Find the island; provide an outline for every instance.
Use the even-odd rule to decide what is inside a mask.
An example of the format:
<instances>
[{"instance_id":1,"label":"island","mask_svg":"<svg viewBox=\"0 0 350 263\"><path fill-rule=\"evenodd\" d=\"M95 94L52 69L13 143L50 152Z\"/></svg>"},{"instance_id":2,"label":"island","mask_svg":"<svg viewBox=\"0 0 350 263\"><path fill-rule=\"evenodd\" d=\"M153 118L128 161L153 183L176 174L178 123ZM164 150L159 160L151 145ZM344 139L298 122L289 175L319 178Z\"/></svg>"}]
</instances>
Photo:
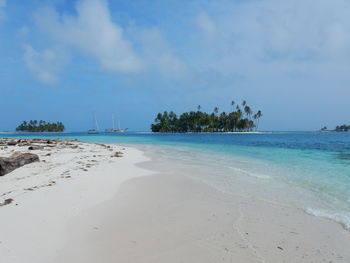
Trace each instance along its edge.
<instances>
[{"instance_id":1,"label":"island","mask_svg":"<svg viewBox=\"0 0 350 263\"><path fill-rule=\"evenodd\" d=\"M184 112L179 117L172 111L165 111L162 113L158 113L151 127L152 132L174 133L175 132L181 133L194 132L246 132L257 131L260 118L263 116L262 111L258 110L255 114L251 107L247 105L246 101L236 105L234 101L231 102L232 111L228 113L224 112L219 113L218 107L215 107L212 113L208 113L201 111L202 107L198 104L197 111Z\"/></svg>"},{"instance_id":2,"label":"island","mask_svg":"<svg viewBox=\"0 0 350 263\"><path fill-rule=\"evenodd\" d=\"M346 132L350 131L350 125L339 125L341 126L336 126L335 131L340 132Z\"/></svg>"},{"instance_id":3,"label":"island","mask_svg":"<svg viewBox=\"0 0 350 263\"><path fill-rule=\"evenodd\" d=\"M350 130L350 125L347 125L343 124L345 125L341 125L335 126L337 127L333 130L328 129L326 126L320 129L321 132L349 132Z\"/></svg>"},{"instance_id":4,"label":"island","mask_svg":"<svg viewBox=\"0 0 350 263\"><path fill-rule=\"evenodd\" d=\"M31 120L29 121L23 121L16 129L17 132L62 132L66 129L65 128L64 124L61 122L52 123L41 120L39 121L35 120Z\"/></svg>"}]
</instances>

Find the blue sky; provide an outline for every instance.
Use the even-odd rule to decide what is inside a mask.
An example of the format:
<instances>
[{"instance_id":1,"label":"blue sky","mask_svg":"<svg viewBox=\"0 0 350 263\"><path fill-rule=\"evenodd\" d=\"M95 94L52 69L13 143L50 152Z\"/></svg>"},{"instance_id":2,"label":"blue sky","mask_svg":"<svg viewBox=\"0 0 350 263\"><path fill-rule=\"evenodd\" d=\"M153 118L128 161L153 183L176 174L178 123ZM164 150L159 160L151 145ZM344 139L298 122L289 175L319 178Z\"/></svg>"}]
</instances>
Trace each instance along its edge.
<instances>
[{"instance_id":1,"label":"blue sky","mask_svg":"<svg viewBox=\"0 0 350 263\"><path fill-rule=\"evenodd\" d=\"M350 2L346 0L233 0L229 1L189 0L137 0L133 1L115 0L27 0L0 0L0 86L1 92L0 115L0 130L13 130L20 121L32 119L59 120L65 123L69 132L91 129L92 111L96 113L101 128L111 127L111 116L114 112L121 121L122 125L133 130L147 130L157 112L167 110L178 112L194 110L202 104L203 110L212 111L216 105L221 110L229 111L231 100L238 101L246 100L254 110L262 110L265 116L261 121L261 130L313 130L325 125L332 128L337 124L350 123Z\"/></svg>"}]
</instances>

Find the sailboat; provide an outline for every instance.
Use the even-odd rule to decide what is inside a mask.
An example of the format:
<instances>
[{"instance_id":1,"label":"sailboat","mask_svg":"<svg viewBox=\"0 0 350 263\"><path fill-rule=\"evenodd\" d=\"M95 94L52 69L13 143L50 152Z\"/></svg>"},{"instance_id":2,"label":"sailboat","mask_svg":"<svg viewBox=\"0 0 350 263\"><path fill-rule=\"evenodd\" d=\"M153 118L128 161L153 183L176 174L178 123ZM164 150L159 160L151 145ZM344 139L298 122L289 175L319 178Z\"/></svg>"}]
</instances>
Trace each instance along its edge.
<instances>
[{"instance_id":1,"label":"sailboat","mask_svg":"<svg viewBox=\"0 0 350 263\"><path fill-rule=\"evenodd\" d=\"M115 121L114 114L112 114L112 128L109 128L105 129L105 132L108 133L115 133L116 132L115 125Z\"/></svg>"},{"instance_id":2,"label":"sailboat","mask_svg":"<svg viewBox=\"0 0 350 263\"><path fill-rule=\"evenodd\" d=\"M121 129L120 126L120 122L118 119L118 129L115 131L119 133L124 133L128 128Z\"/></svg>"},{"instance_id":3,"label":"sailboat","mask_svg":"<svg viewBox=\"0 0 350 263\"><path fill-rule=\"evenodd\" d=\"M120 122L118 119L118 129L115 129L115 121L114 114L112 114L112 128L105 129L105 132L108 133L122 133L126 131L127 129L128 128L122 129L120 129Z\"/></svg>"},{"instance_id":4,"label":"sailboat","mask_svg":"<svg viewBox=\"0 0 350 263\"><path fill-rule=\"evenodd\" d=\"M88 130L88 134L99 134L99 130L97 121L95 113L93 113L93 129Z\"/></svg>"}]
</instances>

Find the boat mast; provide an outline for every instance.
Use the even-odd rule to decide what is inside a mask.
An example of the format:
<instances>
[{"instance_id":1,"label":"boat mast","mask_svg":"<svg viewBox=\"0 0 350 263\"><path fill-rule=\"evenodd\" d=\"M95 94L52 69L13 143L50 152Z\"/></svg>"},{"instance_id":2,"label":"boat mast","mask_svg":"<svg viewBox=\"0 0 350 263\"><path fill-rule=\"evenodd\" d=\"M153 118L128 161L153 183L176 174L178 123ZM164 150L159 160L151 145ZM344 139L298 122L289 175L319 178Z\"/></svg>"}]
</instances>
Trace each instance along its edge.
<instances>
[{"instance_id":1,"label":"boat mast","mask_svg":"<svg viewBox=\"0 0 350 263\"><path fill-rule=\"evenodd\" d=\"M99 130L99 129L97 121L95 111L93 114L94 124L94 128L95 130Z\"/></svg>"},{"instance_id":2,"label":"boat mast","mask_svg":"<svg viewBox=\"0 0 350 263\"><path fill-rule=\"evenodd\" d=\"M112 126L113 132L115 129L115 118L113 113L112 115Z\"/></svg>"}]
</instances>

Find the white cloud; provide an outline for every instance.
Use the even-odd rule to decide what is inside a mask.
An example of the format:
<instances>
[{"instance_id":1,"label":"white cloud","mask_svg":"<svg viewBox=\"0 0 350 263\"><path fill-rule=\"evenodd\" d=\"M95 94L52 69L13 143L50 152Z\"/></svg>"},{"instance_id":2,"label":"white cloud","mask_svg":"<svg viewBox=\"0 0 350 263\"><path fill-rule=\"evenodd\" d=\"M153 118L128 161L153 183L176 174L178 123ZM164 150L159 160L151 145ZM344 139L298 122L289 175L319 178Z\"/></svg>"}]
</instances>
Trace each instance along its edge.
<instances>
[{"instance_id":1,"label":"white cloud","mask_svg":"<svg viewBox=\"0 0 350 263\"><path fill-rule=\"evenodd\" d=\"M27 67L32 73L37 80L42 83L52 85L58 83L57 73L58 73L60 65L64 56L56 51L52 49L48 49L41 51L37 51L29 45L24 45L24 53L23 58L25 63Z\"/></svg>"},{"instance_id":2,"label":"white cloud","mask_svg":"<svg viewBox=\"0 0 350 263\"><path fill-rule=\"evenodd\" d=\"M99 62L103 70L114 73L134 73L142 70L142 63L140 59L134 52L131 44L125 37L123 29L118 25L112 21L110 13L107 4L104 0L86 0L79 1L76 7L77 15L75 16L67 14L60 15L55 11L51 9L45 9L37 14L36 19L38 25L60 42L75 49Z\"/></svg>"},{"instance_id":3,"label":"white cloud","mask_svg":"<svg viewBox=\"0 0 350 263\"><path fill-rule=\"evenodd\" d=\"M131 42L127 39L127 35L121 26L112 21L111 15L106 0L80 0L76 6L76 15L66 14L68 13L60 14L52 8L45 8L38 11L35 16L36 24L54 40L56 46L61 46L73 53L76 52L96 60L104 71L117 74L142 73L154 72L163 76L180 79L185 78L189 75L189 69L173 51L161 32L157 28L149 29L141 29L136 26L128 29L129 36L132 37L139 48L138 53L133 49ZM21 31L25 36L28 32L25 27Z\"/></svg>"},{"instance_id":4,"label":"white cloud","mask_svg":"<svg viewBox=\"0 0 350 263\"><path fill-rule=\"evenodd\" d=\"M213 21L208 15L206 12L202 11L196 18L196 23L199 28L206 36L211 37L215 35L217 31L216 28L216 26Z\"/></svg>"},{"instance_id":5,"label":"white cloud","mask_svg":"<svg viewBox=\"0 0 350 263\"><path fill-rule=\"evenodd\" d=\"M208 7L211 14L210 20L215 26L215 36L209 38L202 32L206 32L205 28L209 28L208 32L211 32L210 26L205 26L206 16L203 12L194 17L202 29L191 41L192 54L191 67L208 72L214 71L226 76L238 74L247 78L274 78L278 73L281 77L310 69L305 75L318 74L322 75L329 70L334 71L335 67L349 70L350 50L350 2L346 0L337 0L333 1L323 0L316 1L308 0L283 1L277 0L265 0L263 1L225 2L213 4Z\"/></svg>"},{"instance_id":6,"label":"white cloud","mask_svg":"<svg viewBox=\"0 0 350 263\"><path fill-rule=\"evenodd\" d=\"M350 2L345 0L337 0L333 1L325 0L320 0L316 2L313 0L298 0L292 1L267 0L263 1L250 1L245 4L237 4L227 8L224 12L224 18L220 17L216 18L219 24L220 31L224 36L224 41L237 51L261 57L268 57L275 60L282 59L300 60L311 59L319 59L324 58L329 59L329 55L349 55L350 41L349 42L350 31L349 20L350 14ZM223 39L216 39L220 41Z\"/></svg>"},{"instance_id":7,"label":"white cloud","mask_svg":"<svg viewBox=\"0 0 350 263\"><path fill-rule=\"evenodd\" d=\"M189 76L190 72L187 66L183 63L179 57L175 55L171 49L169 43L165 39L163 35L159 29L154 28L152 29L147 29L136 32L136 35L142 45L143 52L144 52L143 56L148 68L153 69L159 72L166 77L171 77L181 79L185 78Z\"/></svg>"}]
</instances>

